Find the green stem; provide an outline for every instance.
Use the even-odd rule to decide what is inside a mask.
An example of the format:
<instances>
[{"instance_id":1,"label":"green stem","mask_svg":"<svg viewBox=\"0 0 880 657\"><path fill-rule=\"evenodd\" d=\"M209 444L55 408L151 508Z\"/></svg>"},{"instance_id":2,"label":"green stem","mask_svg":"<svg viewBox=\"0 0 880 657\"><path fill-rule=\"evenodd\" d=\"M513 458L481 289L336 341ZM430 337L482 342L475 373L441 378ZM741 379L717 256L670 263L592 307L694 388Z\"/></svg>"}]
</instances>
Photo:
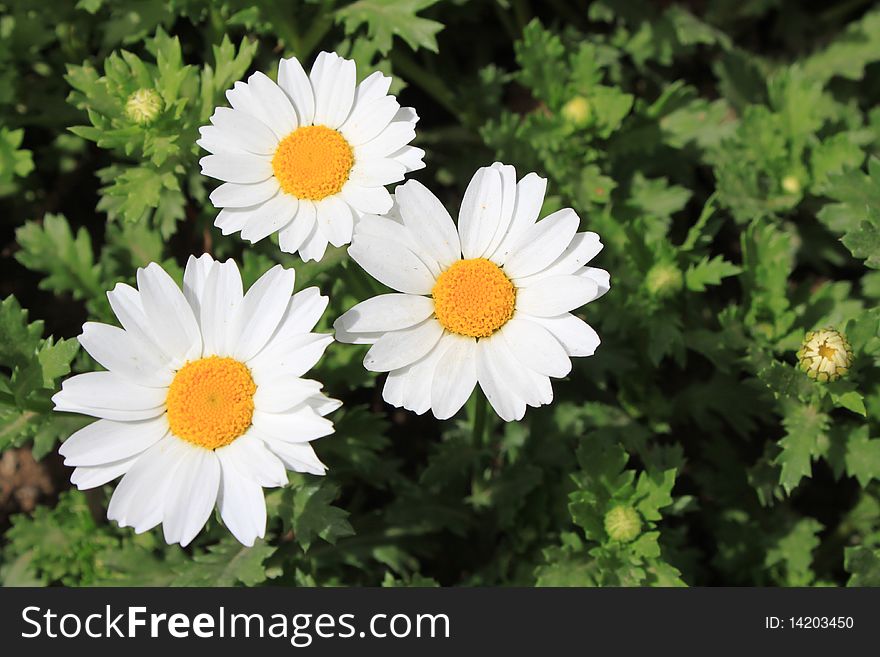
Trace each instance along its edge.
<instances>
[{"instance_id":1,"label":"green stem","mask_svg":"<svg viewBox=\"0 0 880 657\"><path fill-rule=\"evenodd\" d=\"M406 53L401 50L394 50L391 55L392 65L408 82L418 85L436 101L454 116L458 117L460 113L455 101L455 96L443 82L440 77L429 72Z\"/></svg>"},{"instance_id":2,"label":"green stem","mask_svg":"<svg viewBox=\"0 0 880 657\"><path fill-rule=\"evenodd\" d=\"M487 404L487 400L484 394L478 388L474 394L474 400L472 412L472 442L475 447L480 447L484 444L485 439Z\"/></svg>"}]
</instances>

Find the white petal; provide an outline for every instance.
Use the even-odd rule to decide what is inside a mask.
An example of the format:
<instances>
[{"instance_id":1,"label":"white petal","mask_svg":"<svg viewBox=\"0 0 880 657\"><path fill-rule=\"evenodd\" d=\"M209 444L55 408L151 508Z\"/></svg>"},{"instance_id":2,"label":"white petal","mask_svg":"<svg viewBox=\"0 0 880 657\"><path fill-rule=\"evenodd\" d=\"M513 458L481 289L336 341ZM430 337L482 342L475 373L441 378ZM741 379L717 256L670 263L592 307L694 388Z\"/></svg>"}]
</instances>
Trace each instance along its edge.
<instances>
[{"instance_id":1,"label":"white petal","mask_svg":"<svg viewBox=\"0 0 880 657\"><path fill-rule=\"evenodd\" d=\"M55 404L55 410L81 413L105 419L128 421L152 418L163 414L167 390L162 388L150 388L134 384L110 372L89 372L68 378L62 383L62 390L55 394L52 399Z\"/></svg>"},{"instance_id":2,"label":"white petal","mask_svg":"<svg viewBox=\"0 0 880 657\"><path fill-rule=\"evenodd\" d=\"M287 442L307 442L333 433L333 423L319 415L308 405L281 413L273 413L255 410L253 416L253 426L259 435Z\"/></svg>"},{"instance_id":3,"label":"white petal","mask_svg":"<svg viewBox=\"0 0 880 657\"><path fill-rule=\"evenodd\" d=\"M384 284L398 291L411 294L430 294L436 279L422 260L410 249L400 243L359 234L355 237L351 246L348 250L350 256L365 270L372 276Z\"/></svg>"},{"instance_id":4,"label":"white petal","mask_svg":"<svg viewBox=\"0 0 880 657\"><path fill-rule=\"evenodd\" d=\"M327 468L318 458L310 444L306 442L298 443L293 443L266 438L266 444L285 464L288 468L298 472L303 472L318 475L324 475Z\"/></svg>"},{"instance_id":5,"label":"white petal","mask_svg":"<svg viewBox=\"0 0 880 657\"><path fill-rule=\"evenodd\" d=\"M393 205L393 199L390 193L383 187L365 187L349 182L340 190L340 195L344 201L361 214L373 214L382 215L389 211Z\"/></svg>"},{"instance_id":6,"label":"white petal","mask_svg":"<svg viewBox=\"0 0 880 657\"><path fill-rule=\"evenodd\" d=\"M531 285L517 289L516 309L534 316L551 317L565 313L581 306L593 300L599 296L599 288L595 281L589 278L571 275L569 276L554 276L543 278Z\"/></svg>"},{"instance_id":7,"label":"white petal","mask_svg":"<svg viewBox=\"0 0 880 657\"><path fill-rule=\"evenodd\" d=\"M481 339L478 344L478 350L482 350L485 358L491 362L493 368L497 373L504 385L510 389L510 393L521 399L529 406L538 407L543 403L543 386L538 383L537 378L541 376L524 365L514 354L499 332L489 338Z\"/></svg>"},{"instance_id":8,"label":"white petal","mask_svg":"<svg viewBox=\"0 0 880 657\"><path fill-rule=\"evenodd\" d=\"M209 197L212 204L218 208L230 207L235 208L243 208L257 205L273 197L280 189L277 180L273 176L261 182L248 184L225 183L216 188Z\"/></svg>"},{"instance_id":9,"label":"white petal","mask_svg":"<svg viewBox=\"0 0 880 657\"><path fill-rule=\"evenodd\" d=\"M169 487L176 474L183 456L192 446L177 438L168 435L139 456L117 486L111 498L107 513L108 519L116 521L120 526L132 526L138 534L153 527L162 522L166 495Z\"/></svg>"},{"instance_id":10,"label":"white petal","mask_svg":"<svg viewBox=\"0 0 880 657\"><path fill-rule=\"evenodd\" d=\"M191 255L189 257L184 271L183 282L183 289L184 295L190 305L197 320L200 314L200 305L205 283L209 274L215 263L213 259L209 254L205 253L197 258Z\"/></svg>"},{"instance_id":11,"label":"white petal","mask_svg":"<svg viewBox=\"0 0 880 657\"><path fill-rule=\"evenodd\" d=\"M431 316L434 311L434 301L428 297L406 294L392 293L374 297L358 304L339 317L334 324L334 329L346 332L369 332L392 331L410 327L421 322Z\"/></svg>"},{"instance_id":12,"label":"white petal","mask_svg":"<svg viewBox=\"0 0 880 657\"><path fill-rule=\"evenodd\" d=\"M447 339L453 339L450 333L441 338L437 345L420 360L406 367L390 372L387 377L383 397L390 404L403 407L420 415L424 413L431 408L431 392L435 371L442 363L441 358L448 344Z\"/></svg>"},{"instance_id":13,"label":"white petal","mask_svg":"<svg viewBox=\"0 0 880 657\"><path fill-rule=\"evenodd\" d=\"M513 318L502 327L499 333L505 340L514 354L524 365L540 374L557 378L565 376L571 371L571 362L565 349L546 328L529 320Z\"/></svg>"},{"instance_id":14,"label":"white petal","mask_svg":"<svg viewBox=\"0 0 880 657\"><path fill-rule=\"evenodd\" d=\"M527 286L543 277L574 274L601 251L603 246L597 234L592 232L577 233L568 247L552 264L532 275L520 278L514 281L519 286Z\"/></svg>"},{"instance_id":15,"label":"white petal","mask_svg":"<svg viewBox=\"0 0 880 657\"><path fill-rule=\"evenodd\" d=\"M362 160L383 158L399 150L410 143L415 137L414 124L406 122L393 122L371 140L354 146L355 160Z\"/></svg>"},{"instance_id":16,"label":"white petal","mask_svg":"<svg viewBox=\"0 0 880 657\"><path fill-rule=\"evenodd\" d=\"M315 94L316 103L314 123L327 125L332 128L337 128L348 118L355 95L356 73L355 61L343 59L334 53L321 52L318 56L312 70L310 77Z\"/></svg>"},{"instance_id":17,"label":"white petal","mask_svg":"<svg viewBox=\"0 0 880 657\"><path fill-rule=\"evenodd\" d=\"M265 537L267 515L264 495L260 485L240 475L233 467L223 464L221 470L218 506L224 524L240 543L248 547L253 546L256 539Z\"/></svg>"},{"instance_id":18,"label":"white petal","mask_svg":"<svg viewBox=\"0 0 880 657\"><path fill-rule=\"evenodd\" d=\"M255 357L248 362L249 367L254 371L282 371L297 376L301 376L311 369L320 358L326 348L333 340L333 336L322 334L307 333L294 335L280 339L274 339Z\"/></svg>"},{"instance_id":19,"label":"white petal","mask_svg":"<svg viewBox=\"0 0 880 657\"><path fill-rule=\"evenodd\" d=\"M303 242L299 249L299 254L305 263L311 260L320 261L323 257L329 243L327 237L321 232L316 220L309 235Z\"/></svg>"},{"instance_id":20,"label":"white petal","mask_svg":"<svg viewBox=\"0 0 880 657\"><path fill-rule=\"evenodd\" d=\"M319 382L282 372L262 372L259 376L255 370L254 379L258 387L253 399L256 409L268 412L282 412L290 409L304 402L311 396L320 392L322 386Z\"/></svg>"},{"instance_id":21,"label":"white petal","mask_svg":"<svg viewBox=\"0 0 880 657\"><path fill-rule=\"evenodd\" d=\"M400 107L396 99L391 96L384 96L362 103L356 103L348 119L340 126L339 130L349 143L353 145L360 145L373 139L381 133L390 123Z\"/></svg>"},{"instance_id":22,"label":"white petal","mask_svg":"<svg viewBox=\"0 0 880 657\"><path fill-rule=\"evenodd\" d=\"M500 173L502 184L502 200L500 218L497 229L485 251L485 255L491 258L508 232L512 221L517 197L516 172L514 167L496 162L491 166Z\"/></svg>"},{"instance_id":23,"label":"white petal","mask_svg":"<svg viewBox=\"0 0 880 657\"><path fill-rule=\"evenodd\" d=\"M434 279L441 274L442 268L437 260L422 244L403 223L403 219L399 217L399 206L393 205L387 216L381 217L370 215L364 215L358 222L356 228L356 235L366 237L376 238L382 241L401 244L415 255L428 269Z\"/></svg>"},{"instance_id":24,"label":"white petal","mask_svg":"<svg viewBox=\"0 0 880 657\"><path fill-rule=\"evenodd\" d=\"M503 199L501 175L497 170L490 167L483 167L477 171L466 189L460 210L458 226L460 235L463 256L467 259L482 257L499 227Z\"/></svg>"},{"instance_id":25,"label":"white petal","mask_svg":"<svg viewBox=\"0 0 880 657\"><path fill-rule=\"evenodd\" d=\"M287 485L288 479L284 465L266 446L254 431L250 431L228 445L215 450L223 468L233 469L241 476L263 487L277 487Z\"/></svg>"},{"instance_id":26,"label":"white petal","mask_svg":"<svg viewBox=\"0 0 880 657\"><path fill-rule=\"evenodd\" d=\"M602 296L610 290L610 274L606 270L593 267L585 267L585 268L576 272L576 275L585 278L589 279L595 282L598 288L598 293L595 298L597 298Z\"/></svg>"},{"instance_id":27,"label":"white petal","mask_svg":"<svg viewBox=\"0 0 880 657\"><path fill-rule=\"evenodd\" d=\"M226 96L229 101L231 106L236 110L247 114L257 119L271 129L271 122L269 113L266 108L264 102L259 98L255 92L255 87L241 81L236 81L232 89L226 91Z\"/></svg>"},{"instance_id":28,"label":"white petal","mask_svg":"<svg viewBox=\"0 0 880 657\"><path fill-rule=\"evenodd\" d=\"M168 426L166 414L150 420L135 422L118 422L107 420L99 420L90 424L71 435L59 448L59 452L65 459L64 464L70 466L98 466L128 459L146 450L167 434Z\"/></svg>"},{"instance_id":29,"label":"white petal","mask_svg":"<svg viewBox=\"0 0 880 657\"><path fill-rule=\"evenodd\" d=\"M310 332L318 322L323 314L329 302L329 297L321 295L319 288L313 286L296 293L291 299L275 333L272 337L271 341L283 339L299 334L304 334Z\"/></svg>"},{"instance_id":30,"label":"white petal","mask_svg":"<svg viewBox=\"0 0 880 657\"><path fill-rule=\"evenodd\" d=\"M258 71L251 75L248 79L248 83L251 88L255 98L260 105L268 126L274 132L278 139L283 139L298 127L298 119L290 100L280 87L263 73ZM274 146L269 153L274 153Z\"/></svg>"},{"instance_id":31,"label":"white petal","mask_svg":"<svg viewBox=\"0 0 880 657\"><path fill-rule=\"evenodd\" d=\"M569 313L554 317L529 317L530 321L536 322L548 329L563 346L570 356L593 356L600 343L600 338L594 329L583 320Z\"/></svg>"},{"instance_id":32,"label":"white petal","mask_svg":"<svg viewBox=\"0 0 880 657\"><path fill-rule=\"evenodd\" d=\"M387 95L393 78L384 75L381 71L376 71L364 79L357 87L355 102L356 104L365 103L383 96Z\"/></svg>"},{"instance_id":33,"label":"white petal","mask_svg":"<svg viewBox=\"0 0 880 657\"><path fill-rule=\"evenodd\" d=\"M88 490L105 484L125 474L133 465L140 456L140 454L115 462L94 466L77 466L71 476L71 483L76 486L79 490Z\"/></svg>"},{"instance_id":34,"label":"white petal","mask_svg":"<svg viewBox=\"0 0 880 657\"><path fill-rule=\"evenodd\" d=\"M238 268L234 260L230 259L223 263L218 263L212 271L206 284L201 309L201 324L204 343L204 354L226 356L232 354L237 309L243 297L242 281Z\"/></svg>"},{"instance_id":35,"label":"white petal","mask_svg":"<svg viewBox=\"0 0 880 657\"><path fill-rule=\"evenodd\" d=\"M389 158L367 159L359 161L360 154L355 152L356 161L349 174L349 180L358 185L368 187L382 186L401 181L405 176L407 169L403 164Z\"/></svg>"},{"instance_id":36,"label":"white petal","mask_svg":"<svg viewBox=\"0 0 880 657\"><path fill-rule=\"evenodd\" d=\"M276 265L257 280L244 296L236 314L234 333L235 337L233 352L235 358L241 361L248 361L264 347L276 328L288 305L294 286L295 273L293 269L285 269L280 265Z\"/></svg>"},{"instance_id":37,"label":"white petal","mask_svg":"<svg viewBox=\"0 0 880 657\"><path fill-rule=\"evenodd\" d=\"M461 247L458 233L451 217L437 197L418 181L411 180L395 189L395 197L400 207L400 212L404 223L412 234L443 268L446 268L461 258Z\"/></svg>"},{"instance_id":38,"label":"white petal","mask_svg":"<svg viewBox=\"0 0 880 657\"><path fill-rule=\"evenodd\" d=\"M120 328L100 323L87 322L83 327L83 332L78 338L80 343L95 360L108 370L132 382L148 387L167 387L173 378L173 374L166 357L151 344Z\"/></svg>"},{"instance_id":39,"label":"white petal","mask_svg":"<svg viewBox=\"0 0 880 657\"><path fill-rule=\"evenodd\" d=\"M406 146L388 155L388 159L394 160L404 165L406 171L411 172L424 168L426 166L423 160L425 153L424 149L410 146Z\"/></svg>"},{"instance_id":40,"label":"white petal","mask_svg":"<svg viewBox=\"0 0 880 657\"><path fill-rule=\"evenodd\" d=\"M216 504L220 482L220 467L219 460L213 451L192 445L188 445L169 487L165 499L163 523L163 531L165 539L168 544L178 543L183 547L189 544L204 526Z\"/></svg>"},{"instance_id":41,"label":"white petal","mask_svg":"<svg viewBox=\"0 0 880 657\"><path fill-rule=\"evenodd\" d=\"M159 358L170 359L169 355L158 342L146 317L139 293L135 288L123 283L117 283L113 290L107 293L111 307L125 330L135 338L145 344L152 345L157 352Z\"/></svg>"},{"instance_id":42,"label":"white petal","mask_svg":"<svg viewBox=\"0 0 880 657\"><path fill-rule=\"evenodd\" d=\"M486 344L493 340L482 340L477 345L476 354L477 379L490 404L500 418L506 421L520 420L525 414L526 403L516 395L509 383L500 372L492 357L492 352L484 348Z\"/></svg>"},{"instance_id":43,"label":"white petal","mask_svg":"<svg viewBox=\"0 0 880 657\"><path fill-rule=\"evenodd\" d=\"M257 242L278 231L289 223L297 212L298 202L296 198L280 191L276 196L262 204L249 216L247 222L241 231L241 237L253 243Z\"/></svg>"},{"instance_id":44,"label":"white petal","mask_svg":"<svg viewBox=\"0 0 880 657\"><path fill-rule=\"evenodd\" d=\"M248 114L229 108L217 107L210 120L218 129L227 134L236 145L249 152L257 154L270 155L274 153L278 145L278 138L263 122Z\"/></svg>"},{"instance_id":45,"label":"white petal","mask_svg":"<svg viewBox=\"0 0 880 657\"><path fill-rule=\"evenodd\" d=\"M264 181L273 175L273 171L270 158L258 155L239 153L221 153L200 158L201 174L232 183L256 183Z\"/></svg>"},{"instance_id":46,"label":"white petal","mask_svg":"<svg viewBox=\"0 0 880 657\"><path fill-rule=\"evenodd\" d=\"M476 351L477 343L475 339L447 333L444 338L448 345L440 357L440 362L435 371L431 387L431 406L435 417L442 420L450 418L458 412L470 396L477 382L476 367Z\"/></svg>"},{"instance_id":47,"label":"white petal","mask_svg":"<svg viewBox=\"0 0 880 657\"><path fill-rule=\"evenodd\" d=\"M233 153L244 154L249 152L242 147L233 134L223 131L212 125L206 125L199 128L200 137L196 142L200 147L213 154Z\"/></svg>"},{"instance_id":48,"label":"white petal","mask_svg":"<svg viewBox=\"0 0 880 657\"><path fill-rule=\"evenodd\" d=\"M295 253L304 244L315 227L316 219L316 210L315 205L311 200L300 199L297 212L292 221L279 231L279 245L282 251L289 253Z\"/></svg>"},{"instance_id":49,"label":"white petal","mask_svg":"<svg viewBox=\"0 0 880 657\"><path fill-rule=\"evenodd\" d=\"M523 232L536 222L539 213L542 206L546 190L547 180L534 173L529 173L518 182L516 188L516 199L512 219L505 235L498 247L489 258L498 265L503 265L513 248L517 246Z\"/></svg>"},{"instance_id":50,"label":"white petal","mask_svg":"<svg viewBox=\"0 0 880 657\"><path fill-rule=\"evenodd\" d=\"M155 336L165 352L181 363L197 357L201 354L201 337L198 323L192 309L181 290L169 275L157 263L152 263L145 269L138 269L137 274L138 287L145 314Z\"/></svg>"},{"instance_id":51,"label":"white petal","mask_svg":"<svg viewBox=\"0 0 880 657\"><path fill-rule=\"evenodd\" d=\"M569 207L550 215L524 231L519 243L505 261L504 270L510 278L520 278L534 274L548 267L559 258L571 242L579 226L579 218Z\"/></svg>"},{"instance_id":52,"label":"white petal","mask_svg":"<svg viewBox=\"0 0 880 657\"><path fill-rule=\"evenodd\" d=\"M364 359L364 366L368 371L381 372L389 371L412 364L429 352L437 343L442 335L444 330L438 321L432 318L410 327L403 329L386 333L371 347Z\"/></svg>"},{"instance_id":53,"label":"white petal","mask_svg":"<svg viewBox=\"0 0 880 657\"><path fill-rule=\"evenodd\" d=\"M288 95L292 102L299 118L300 126L312 125L314 117L314 94L311 83L302 66L296 57L280 60L278 75L278 84Z\"/></svg>"},{"instance_id":54,"label":"white petal","mask_svg":"<svg viewBox=\"0 0 880 657\"><path fill-rule=\"evenodd\" d=\"M254 211L253 207L247 208L223 208L218 214L214 221L214 225L221 230L222 235L227 235L241 231Z\"/></svg>"},{"instance_id":55,"label":"white petal","mask_svg":"<svg viewBox=\"0 0 880 657\"><path fill-rule=\"evenodd\" d=\"M354 221L351 208L338 196L329 196L315 203L317 221L323 233L333 246L339 247L351 241Z\"/></svg>"}]
</instances>

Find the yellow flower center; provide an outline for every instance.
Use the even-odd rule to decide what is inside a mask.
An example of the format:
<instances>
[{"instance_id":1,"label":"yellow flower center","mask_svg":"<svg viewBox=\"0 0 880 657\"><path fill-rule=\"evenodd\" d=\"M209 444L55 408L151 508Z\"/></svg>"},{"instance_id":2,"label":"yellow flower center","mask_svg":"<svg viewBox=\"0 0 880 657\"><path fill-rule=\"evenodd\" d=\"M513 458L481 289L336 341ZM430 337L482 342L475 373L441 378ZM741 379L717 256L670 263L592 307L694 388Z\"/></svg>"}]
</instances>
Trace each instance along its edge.
<instances>
[{"instance_id":1,"label":"yellow flower center","mask_svg":"<svg viewBox=\"0 0 880 657\"><path fill-rule=\"evenodd\" d=\"M354 163L354 155L351 146L338 131L322 125L299 127L285 137L279 144L272 159L274 175L283 190L299 199L318 200L338 193L348 179L350 171Z\"/></svg>"},{"instance_id":2,"label":"yellow flower center","mask_svg":"<svg viewBox=\"0 0 880 657\"><path fill-rule=\"evenodd\" d=\"M186 363L176 374L170 386L166 400L167 415L171 431L175 436L206 449L216 449L230 444L250 427L254 408L253 396L256 391L256 385L247 367L242 363L231 358L213 356Z\"/></svg>"},{"instance_id":3,"label":"yellow flower center","mask_svg":"<svg viewBox=\"0 0 880 657\"><path fill-rule=\"evenodd\" d=\"M432 290L432 294L435 304L435 315L442 326L451 332L470 337L489 337L510 319L514 311L516 295L516 288L499 267L485 258L458 260L439 276Z\"/></svg>"}]
</instances>

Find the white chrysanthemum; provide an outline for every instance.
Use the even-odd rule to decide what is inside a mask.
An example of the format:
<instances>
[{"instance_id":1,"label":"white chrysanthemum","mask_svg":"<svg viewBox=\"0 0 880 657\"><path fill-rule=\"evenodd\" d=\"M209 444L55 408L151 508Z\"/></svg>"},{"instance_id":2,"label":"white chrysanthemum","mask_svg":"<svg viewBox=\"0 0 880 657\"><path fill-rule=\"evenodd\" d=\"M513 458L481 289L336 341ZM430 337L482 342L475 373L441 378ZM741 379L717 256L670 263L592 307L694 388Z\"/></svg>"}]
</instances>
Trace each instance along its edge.
<instances>
[{"instance_id":1,"label":"white chrysanthemum","mask_svg":"<svg viewBox=\"0 0 880 657\"><path fill-rule=\"evenodd\" d=\"M523 418L527 405L535 407L552 402L551 377L564 377L571 369L570 356L591 356L601 341L593 328L569 312L603 295L610 288L609 273L586 265L603 247L596 233L578 233L579 219L572 209L562 209L537 222L547 182L532 172L517 183L515 168L497 163L478 170L466 190L456 226L438 199L421 184L413 180L395 189L396 205L389 217L364 217L356 228L349 254L372 276L402 294L385 294L360 303L340 317L334 324L339 341L373 344L363 363L368 370L389 373L382 396L389 404L422 413L430 409L441 420L452 416L461 408L478 382L498 415L506 421Z\"/></svg>"},{"instance_id":2,"label":"white chrysanthemum","mask_svg":"<svg viewBox=\"0 0 880 657\"><path fill-rule=\"evenodd\" d=\"M91 356L108 370L77 375L67 379L53 399L57 411L75 412L101 418L69 437L59 449L67 465L77 466L70 480L81 490L96 487L124 475L112 496L107 517L140 533L162 523L166 542L186 545L199 533L216 504L224 522L239 541L248 546L265 533L266 511L262 488L286 485L286 469L324 475L325 469L308 442L333 432L333 423L323 417L340 405L321 393L321 383L301 377L316 363L333 336L311 332L328 303L314 286L292 296L295 271L277 266L266 273L245 294L235 261L217 262L205 254L186 263L183 292L160 266L154 263L137 272L138 289L120 283L107 296L122 327L86 322L79 340Z\"/></svg>"},{"instance_id":3,"label":"white chrysanthemum","mask_svg":"<svg viewBox=\"0 0 880 657\"><path fill-rule=\"evenodd\" d=\"M355 63L333 53L321 52L308 77L297 58L280 60L277 84L259 71L226 93L232 108L217 108L209 126L202 127L198 144L212 154L201 159L202 173L225 182L210 195L212 203L221 210L214 223L225 235L241 231L241 237L254 243L278 231L281 250L291 253L298 251L304 260L320 260L329 242L337 247L351 242L354 223L365 214L383 214L391 208L392 198L384 186L402 180L405 173L422 168L424 151L407 145L413 140L418 117L412 108L400 106L395 98L387 93L392 79L377 71L357 85Z\"/></svg>"}]
</instances>

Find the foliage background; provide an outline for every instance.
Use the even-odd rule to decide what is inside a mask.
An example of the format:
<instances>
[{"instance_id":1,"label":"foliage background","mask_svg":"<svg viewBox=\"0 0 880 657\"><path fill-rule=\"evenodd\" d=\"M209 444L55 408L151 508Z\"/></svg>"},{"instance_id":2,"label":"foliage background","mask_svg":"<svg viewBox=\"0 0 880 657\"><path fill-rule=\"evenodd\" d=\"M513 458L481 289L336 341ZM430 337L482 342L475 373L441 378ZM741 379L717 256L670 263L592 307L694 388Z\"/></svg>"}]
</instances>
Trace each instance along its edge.
<instances>
[{"instance_id":1,"label":"foliage background","mask_svg":"<svg viewBox=\"0 0 880 657\"><path fill-rule=\"evenodd\" d=\"M880 311L880 159L880 12L863 0L834 3L779 0L532 2L525 0L225 0L0 2L0 583L45 585L880 585ZM220 238L206 196L215 183L198 175L196 133L233 82L258 69L274 77L278 57L295 55L309 63L322 48L355 58L361 78L376 68L394 74L400 99L421 114L417 142L428 154L420 178L455 210L473 170L497 159L550 177L545 213L570 204L607 245L596 263L612 272L612 293L581 311L604 339L596 357L576 360L570 379L555 384L556 402L506 426L490 415L485 431L473 431L472 405L446 424L389 408L380 401L381 378L362 369L363 347L333 344L315 376L346 406L334 416L338 431L315 446L331 470L325 479L292 474L289 487L268 491L270 525L266 540L247 550L235 542L216 518L188 549L165 545L158 530L138 536L103 519L112 486L83 493L70 489L56 445L87 420L50 411L50 398L66 374L95 367L74 339L86 319L113 321L104 292L152 260L178 275L189 253L238 258L247 285L276 261L297 268L297 288L317 284L332 300L322 327L378 288L339 249L306 266L267 241L248 249L236 237ZM846 330L857 358L848 378L831 384L813 383L793 366L805 331L826 326ZM142 127L125 118L124 101L137 88L156 89L164 109L156 123ZM613 540L603 525L608 510L621 505L636 509L641 527L633 541Z\"/></svg>"}]
</instances>

